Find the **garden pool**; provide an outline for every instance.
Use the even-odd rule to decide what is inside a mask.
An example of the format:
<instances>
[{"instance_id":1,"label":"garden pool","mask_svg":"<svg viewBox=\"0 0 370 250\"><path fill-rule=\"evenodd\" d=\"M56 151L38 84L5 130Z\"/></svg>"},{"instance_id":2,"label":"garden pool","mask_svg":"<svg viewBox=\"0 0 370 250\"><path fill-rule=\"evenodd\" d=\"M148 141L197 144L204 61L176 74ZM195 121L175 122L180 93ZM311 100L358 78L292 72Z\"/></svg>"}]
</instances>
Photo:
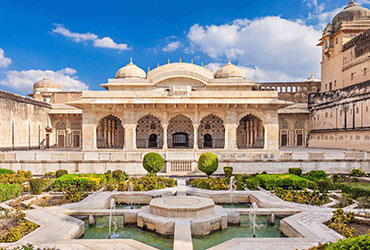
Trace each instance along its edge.
<instances>
[{"instance_id":1,"label":"garden pool","mask_svg":"<svg viewBox=\"0 0 370 250\"><path fill-rule=\"evenodd\" d=\"M234 238L249 238L253 237L252 228L250 224L248 215L241 215L241 226L233 226L229 225L227 229L214 232L208 236L198 237L193 236L193 250L201 250L206 249L231 239ZM111 238L129 239L133 239L159 249L168 250L173 249L173 237L165 237L152 232L142 230L135 225L126 225L123 227L118 227L115 231ZM96 218L96 226L88 226L88 219L84 219L85 225L85 232L81 239L108 239L108 223L109 217L107 216ZM264 237L268 238L285 237L280 231L280 218L276 218L275 226L271 226L267 224L267 216L257 216L257 223L262 226L256 229L256 237ZM122 216L116 216L117 225L122 225Z\"/></svg>"}]
</instances>

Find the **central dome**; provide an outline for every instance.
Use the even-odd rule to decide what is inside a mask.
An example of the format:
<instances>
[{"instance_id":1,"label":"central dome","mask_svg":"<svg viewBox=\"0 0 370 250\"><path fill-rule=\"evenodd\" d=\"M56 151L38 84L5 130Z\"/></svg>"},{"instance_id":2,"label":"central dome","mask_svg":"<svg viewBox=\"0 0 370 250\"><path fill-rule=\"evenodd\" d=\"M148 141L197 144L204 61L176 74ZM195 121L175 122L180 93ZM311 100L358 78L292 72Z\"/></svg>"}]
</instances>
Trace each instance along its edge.
<instances>
[{"instance_id":1,"label":"central dome","mask_svg":"<svg viewBox=\"0 0 370 250\"><path fill-rule=\"evenodd\" d=\"M148 73L147 78L153 81L153 82L157 82L161 81L165 79L176 77L181 77L197 79L203 81L208 81L209 79L213 79L213 74L207 69L203 67L193 64L180 62L178 63L171 63L165 64L152 70Z\"/></svg>"},{"instance_id":2,"label":"central dome","mask_svg":"<svg viewBox=\"0 0 370 250\"><path fill-rule=\"evenodd\" d=\"M230 59L229 59L227 64L216 71L216 72L214 77L218 79L221 78L242 79L245 79L246 77L245 72L240 68L232 64L231 65Z\"/></svg>"},{"instance_id":3,"label":"central dome","mask_svg":"<svg viewBox=\"0 0 370 250\"><path fill-rule=\"evenodd\" d=\"M364 20L370 20L370 10L368 9L355 4L353 0L351 0L348 6L346 7L333 18L332 23L334 25L338 23L343 21Z\"/></svg>"}]
</instances>

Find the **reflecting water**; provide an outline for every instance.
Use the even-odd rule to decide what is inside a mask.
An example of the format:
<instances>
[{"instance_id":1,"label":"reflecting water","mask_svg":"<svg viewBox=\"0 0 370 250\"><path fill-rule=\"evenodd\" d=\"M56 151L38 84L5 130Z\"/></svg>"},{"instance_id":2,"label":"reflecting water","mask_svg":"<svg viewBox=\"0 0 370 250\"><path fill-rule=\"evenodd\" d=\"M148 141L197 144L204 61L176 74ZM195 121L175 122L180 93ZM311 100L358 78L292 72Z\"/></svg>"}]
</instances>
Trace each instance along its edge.
<instances>
[{"instance_id":1,"label":"reflecting water","mask_svg":"<svg viewBox=\"0 0 370 250\"><path fill-rule=\"evenodd\" d=\"M126 225L122 228L123 216L116 216L116 219L118 227L114 235L110 238L115 239L115 238L126 239L133 239L149 245L159 249L168 250L173 249L173 237L164 237L152 232L145 231L140 229L135 225ZM201 237L193 237L193 246L194 250L201 250L206 249L231 239L234 238L251 238L253 234L248 215L242 215L241 218L242 221L241 226L230 226L226 229L221 231L217 231L207 236ZM108 239L108 223L109 217L96 217L96 225L89 227L88 224L88 219L84 219L85 225L85 234L80 238L85 239ZM260 226L256 230L256 237L285 237L280 231L280 218L276 218L276 222L275 226L269 226L267 223L267 216L257 216L256 221Z\"/></svg>"},{"instance_id":2,"label":"reflecting water","mask_svg":"<svg viewBox=\"0 0 370 250\"><path fill-rule=\"evenodd\" d=\"M217 231L207 236L199 237L193 237L193 246L194 250L201 250L206 249L226 241L235 238L253 238L253 230L251 225L249 219L248 215L241 215L241 226L230 226L226 229L221 231ZM257 216L256 221L258 225L262 225L258 228L256 228L256 237L266 237L270 238L285 237L280 231L280 218L276 218L276 222L275 226L269 226L267 223L267 216Z\"/></svg>"},{"instance_id":3,"label":"reflecting water","mask_svg":"<svg viewBox=\"0 0 370 250\"><path fill-rule=\"evenodd\" d=\"M118 227L115 231L111 238L112 239L118 239L116 238L125 239L133 239L138 241L149 245L159 249L167 250L171 250L173 247L173 238L161 236L155 233L146 231L140 229L135 225L126 225L122 227L123 216L116 216L117 223ZM88 226L88 219L84 219L85 225L85 232L81 239L108 239L108 223L109 219L108 215L103 217L96 217L96 226Z\"/></svg>"},{"instance_id":4,"label":"reflecting water","mask_svg":"<svg viewBox=\"0 0 370 250\"><path fill-rule=\"evenodd\" d=\"M251 204L249 203L236 203L231 205L230 203L218 203L215 205L219 205L223 207L224 208L250 208Z\"/></svg>"}]
</instances>

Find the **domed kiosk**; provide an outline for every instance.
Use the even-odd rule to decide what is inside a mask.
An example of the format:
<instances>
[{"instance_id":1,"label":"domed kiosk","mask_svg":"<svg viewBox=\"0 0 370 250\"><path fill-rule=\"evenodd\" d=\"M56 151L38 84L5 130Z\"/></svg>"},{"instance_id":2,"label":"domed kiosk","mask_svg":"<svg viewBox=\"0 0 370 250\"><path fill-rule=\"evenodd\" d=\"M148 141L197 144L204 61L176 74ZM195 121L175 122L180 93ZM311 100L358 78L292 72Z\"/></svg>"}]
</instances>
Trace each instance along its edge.
<instances>
[{"instance_id":1,"label":"domed kiosk","mask_svg":"<svg viewBox=\"0 0 370 250\"><path fill-rule=\"evenodd\" d=\"M358 5L352 0L351 0L347 6L333 18L332 23L334 25L336 25L343 21L350 21L366 19L370 19L370 10L366 8L362 7Z\"/></svg>"},{"instance_id":2,"label":"domed kiosk","mask_svg":"<svg viewBox=\"0 0 370 250\"><path fill-rule=\"evenodd\" d=\"M222 67L216 71L214 78L217 79L246 79L246 76L244 71L240 68L232 64L231 65L230 59L229 59L227 64Z\"/></svg>"},{"instance_id":3,"label":"domed kiosk","mask_svg":"<svg viewBox=\"0 0 370 250\"><path fill-rule=\"evenodd\" d=\"M118 70L115 76L116 79L126 78L141 79L145 79L146 77L146 73L142 69L137 66L132 62L132 58L130 58L130 63L123 67Z\"/></svg>"}]
</instances>

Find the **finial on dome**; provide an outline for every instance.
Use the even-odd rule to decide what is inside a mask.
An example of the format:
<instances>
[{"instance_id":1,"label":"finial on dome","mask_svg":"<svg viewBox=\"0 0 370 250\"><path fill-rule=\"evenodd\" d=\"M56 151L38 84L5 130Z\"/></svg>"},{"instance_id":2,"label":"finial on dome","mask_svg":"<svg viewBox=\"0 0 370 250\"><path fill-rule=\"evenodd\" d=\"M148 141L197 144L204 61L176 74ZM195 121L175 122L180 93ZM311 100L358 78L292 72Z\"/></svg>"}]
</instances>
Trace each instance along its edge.
<instances>
[{"instance_id":1,"label":"finial on dome","mask_svg":"<svg viewBox=\"0 0 370 250\"><path fill-rule=\"evenodd\" d=\"M170 64L170 59L168 59L168 64Z\"/></svg>"},{"instance_id":2,"label":"finial on dome","mask_svg":"<svg viewBox=\"0 0 370 250\"><path fill-rule=\"evenodd\" d=\"M203 67L203 62L201 62L201 67Z\"/></svg>"},{"instance_id":3,"label":"finial on dome","mask_svg":"<svg viewBox=\"0 0 370 250\"><path fill-rule=\"evenodd\" d=\"M182 61L180 56L179 60L180 64Z\"/></svg>"},{"instance_id":4,"label":"finial on dome","mask_svg":"<svg viewBox=\"0 0 370 250\"><path fill-rule=\"evenodd\" d=\"M132 57L130 57L130 64L133 64L132 59Z\"/></svg>"},{"instance_id":5,"label":"finial on dome","mask_svg":"<svg viewBox=\"0 0 370 250\"><path fill-rule=\"evenodd\" d=\"M314 78L314 73L312 71L311 76L311 78Z\"/></svg>"},{"instance_id":6,"label":"finial on dome","mask_svg":"<svg viewBox=\"0 0 370 250\"><path fill-rule=\"evenodd\" d=\"M230 56L228 59L228 64L231 64L230 60Z\"/></svg>"},{"instance_id":7,"label":"finial on dome","mask_svg":"<svg viewBox=\"0 0 370 250\"><path fill-rule=\"evenodd\" d=\"M213 67L211 65L211 71L213 74Z\"/></svg>"},{"instance_id":8,"label":"finial on dome","mask_svg":"<svg viewBox=\"0 0 370 250\"><path fill-rule=\"evenodd\" d=\"M46 73L46 77L49 77L49 75L47 71Z\"/></svg>"},{"instance_id":9,"label":"finial on dome","mask_svg":"<svg viewBox=\"0 0 370 250\"><path fill-rule=\"evenodd\" d=\"M148 74L150 70L150 69L149 65L148 68Z\"/></svg>"},{"instance_id":10,"label":"finial on dome","mask_svg":"<svg viewBox=\"0 0 370 250\"><path fill-rule=\"evenodd\" d=\"M159 67L159 63L157 63L157 67Z\"/></svg>"},{"instance_id":11,"label":"finial on dome","mask_svg":"<svg viewBox=\"0 0 370 250\"><path fill-rule=\"evenodd\" d=\"M191 64L193 64L193 59L191 59Z\"/></svg>"}]
</instances>

